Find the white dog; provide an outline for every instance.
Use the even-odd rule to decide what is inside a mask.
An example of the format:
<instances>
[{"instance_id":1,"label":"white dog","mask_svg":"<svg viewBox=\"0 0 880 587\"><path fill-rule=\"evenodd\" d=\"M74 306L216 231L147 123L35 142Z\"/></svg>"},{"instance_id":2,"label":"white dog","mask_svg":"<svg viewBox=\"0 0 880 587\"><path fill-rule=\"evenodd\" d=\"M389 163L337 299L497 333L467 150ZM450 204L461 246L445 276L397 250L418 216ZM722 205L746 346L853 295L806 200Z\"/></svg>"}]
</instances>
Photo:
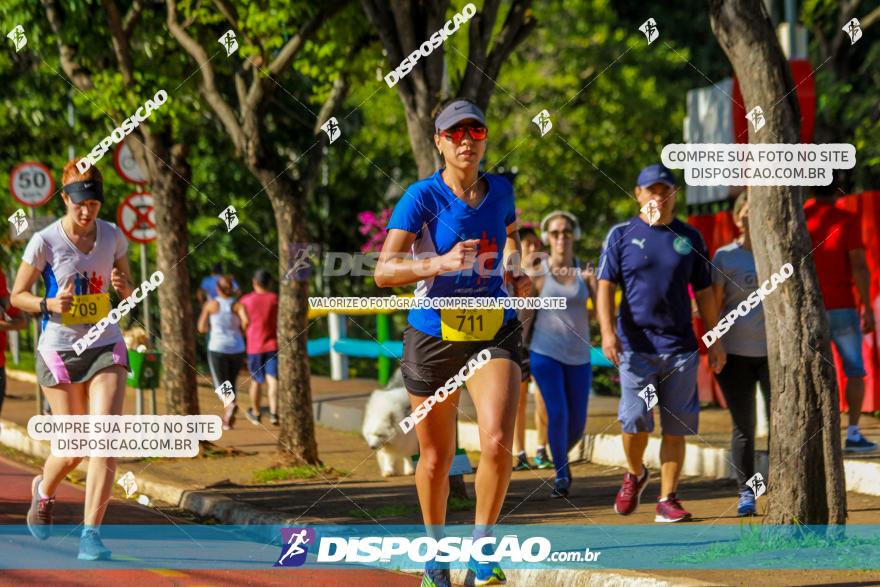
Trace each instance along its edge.
<instances>
[{"instance_id":1,"label":"white dog","mask_svg":"<svg viewBox=\"0 0 880 587\"><path fill-rule=\"evenodd\" d=\"M363 436L370 448L375 450L379 467L383 477L398 475L412 475L415 471L410 457L419 451L418 441L414 428L404 435L398 423L411 412L408 394L404 387L399 386L383 390L376 390L371 394L365 409L362 431Z\"/></svg>"}]
</instances>

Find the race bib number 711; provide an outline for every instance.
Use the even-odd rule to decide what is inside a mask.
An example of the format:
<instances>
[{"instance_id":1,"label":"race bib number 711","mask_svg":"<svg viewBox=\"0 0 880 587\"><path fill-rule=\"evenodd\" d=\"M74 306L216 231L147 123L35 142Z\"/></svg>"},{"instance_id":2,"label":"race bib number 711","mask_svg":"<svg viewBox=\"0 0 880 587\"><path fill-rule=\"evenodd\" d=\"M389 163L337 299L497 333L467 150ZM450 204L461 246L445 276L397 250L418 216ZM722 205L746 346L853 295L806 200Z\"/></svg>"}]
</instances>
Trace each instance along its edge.
<instances>
[{"instance_id":1,"label":"race bib number 711","mask_svg":"<svg viewBox=\"0 0 880 587\"><path fill-rule=\"evenodd\" d=\"M500 329L503 323L504 309L477 310L459 309L441 309L441 334L443 340L465 342L492 340Z\"/></svg>"}]
</instances>

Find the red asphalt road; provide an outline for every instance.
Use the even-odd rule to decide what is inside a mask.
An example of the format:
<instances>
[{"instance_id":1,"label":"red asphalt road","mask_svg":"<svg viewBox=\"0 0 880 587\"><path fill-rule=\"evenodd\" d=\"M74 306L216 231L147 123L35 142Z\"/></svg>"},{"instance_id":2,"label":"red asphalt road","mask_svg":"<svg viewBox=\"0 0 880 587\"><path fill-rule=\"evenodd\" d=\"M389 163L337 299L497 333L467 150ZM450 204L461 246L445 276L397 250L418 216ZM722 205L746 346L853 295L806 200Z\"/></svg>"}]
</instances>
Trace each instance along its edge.
<instances>
[{"instance_id":1,"label":"red asphalt road","mask_svg":"<svg viewBox=\"0 0 880 587\"><path fill-rule=\"evenodd\" d=\"M175 569L121 570L77 569L77 561L73 558L69 569L47 570L1 570L0 585L43 585L62 586L129 585L170 586L295 585L323 587L352 586L412 587L419 584L420 577L381 570L367 571L296 569L273 569L269 560L265 571L241 570L179 570ZM39 471L0 457L0 524L25 525L32 479ZM171 523L159 512L135 503L112 499L104 523L155 524ZM56 494L55 524L78 524L82 523L84 490L76 485L64 482ZM182 525L192 523L178 518L173 522Z\"/></svg>"}]
</instances>

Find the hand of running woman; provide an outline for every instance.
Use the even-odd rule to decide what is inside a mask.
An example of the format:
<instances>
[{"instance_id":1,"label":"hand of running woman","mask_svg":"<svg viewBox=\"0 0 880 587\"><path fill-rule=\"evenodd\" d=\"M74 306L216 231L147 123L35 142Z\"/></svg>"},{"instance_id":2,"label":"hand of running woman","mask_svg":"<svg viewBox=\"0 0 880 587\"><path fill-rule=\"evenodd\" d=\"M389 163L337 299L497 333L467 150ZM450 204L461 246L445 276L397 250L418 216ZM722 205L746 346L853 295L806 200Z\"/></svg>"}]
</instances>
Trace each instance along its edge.
<instances>
[{"instance_id":1,"label":"hand of running woman","mask_svg":"<svg viewBox=\"0 0 880 587\"><path fill-rule=\"evenodd\" d=\"M450 251L440 257L440 264L441 272L453 272L471 268L476 263L478 239L469 239L455 244Z\"/></svg>"},{"instance_id":2,"label":"hand of running woman","mask_svg":"<svg viewBox=\"0 0 880 587\"><path fill-rule=\"evenodd\" d=\"M47 306L51 312L61 314L65 313L71 309L74 293L74 282L69 282L67 286L58 293L56 297L47 300Z\"/></svg>"},{"instance_id":3,"label":"hand of running woman","mask_svg":"<svg viewBox=\"0 0 880 587\"><path fill-rule=\"evenodd\" d=\"M113 287L122 298L128 297L131 293L132 289L131 284L125 273L114 267L111 273L111 283Z\"/></svg>"},{"instance_id":4,"label":"hand of running woman","mask_svg":"<svg viewBox=\"0 0 880 587\"><path fill-rule=\"evenodd\" d=\"M512 291L515 297L528 297L531 292L532 283L530 278L525 274L520 272L518 275L512 271L505 271L505 281L508 286L508 291Z\"/></svg>"}]
</instances>

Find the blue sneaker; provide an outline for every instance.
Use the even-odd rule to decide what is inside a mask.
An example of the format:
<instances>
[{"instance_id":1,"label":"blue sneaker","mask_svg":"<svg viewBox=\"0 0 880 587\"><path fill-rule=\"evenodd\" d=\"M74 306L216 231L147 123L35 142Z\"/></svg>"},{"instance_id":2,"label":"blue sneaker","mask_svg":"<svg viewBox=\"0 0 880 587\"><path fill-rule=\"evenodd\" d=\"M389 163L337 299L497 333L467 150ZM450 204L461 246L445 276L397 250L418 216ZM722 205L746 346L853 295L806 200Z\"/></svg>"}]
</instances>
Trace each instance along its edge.
<instances>
[{"instance_id":1,"label":"blue sneaker","mask_svg":"<svg viewBox=\"0 0 880 587\"><path fill-rule=\"evenodd\" d=\"M859 432L857 440L850 440L848 437L845 443L845 452L869 452L877 449L877 444L868 440Z\"/></svg>"},{"instance_id":2,"label":"blue sneaker","mask_svg":"<svg viewBox=\"0 0 880 587\"><path fill-rule=\"evenodd\" d=\"M451 577L449 568L442 568L429 562L426 566L422 579L421 587L452 587Z\"/></svg>"},{"instance_id":3,"label":"blue sneaker","mask_svg":"<svg viewBox=\"0 0 880 587\"><path fill-rule=\"evenodd\" d=\"M550 460L546 450L538 450L533 460L537 469L548 469L553 468L552 460Z\"/></svg>"},{"instance_id":4,"label":"blue sneaker","mask_svg":"<svg viewBox=\"0 0 880 587\"><path fill-rule=\"evenodd\" d=\"M753 491L749 490L740 492L737 513L741 517L756 515L756 501Z\"/></svg>"},{"instance_id":5,"label":"blue sneaker","mask_svg":"<svg viewBox=\"0 0 880 587\"><path fill-rule=\"evenodd\" d=\"M468 564L468 576L465 581L465 585L472 585L477 586L505 584L507 579L498 562L479 562L471 558Z\"/></svg>"},{"instance_id":6,"label":"blue sneaker","mask_svg":"<svg viewBox=\"0 0 880 587\"><path fill-rule=\"evenodd\" d=\"M100 533L96 530L85 530L81 537L78 559L90 561L101 560L109 560L111 557L111 551L105 546L101 540Z\"/></svg>"}]
</instances>

